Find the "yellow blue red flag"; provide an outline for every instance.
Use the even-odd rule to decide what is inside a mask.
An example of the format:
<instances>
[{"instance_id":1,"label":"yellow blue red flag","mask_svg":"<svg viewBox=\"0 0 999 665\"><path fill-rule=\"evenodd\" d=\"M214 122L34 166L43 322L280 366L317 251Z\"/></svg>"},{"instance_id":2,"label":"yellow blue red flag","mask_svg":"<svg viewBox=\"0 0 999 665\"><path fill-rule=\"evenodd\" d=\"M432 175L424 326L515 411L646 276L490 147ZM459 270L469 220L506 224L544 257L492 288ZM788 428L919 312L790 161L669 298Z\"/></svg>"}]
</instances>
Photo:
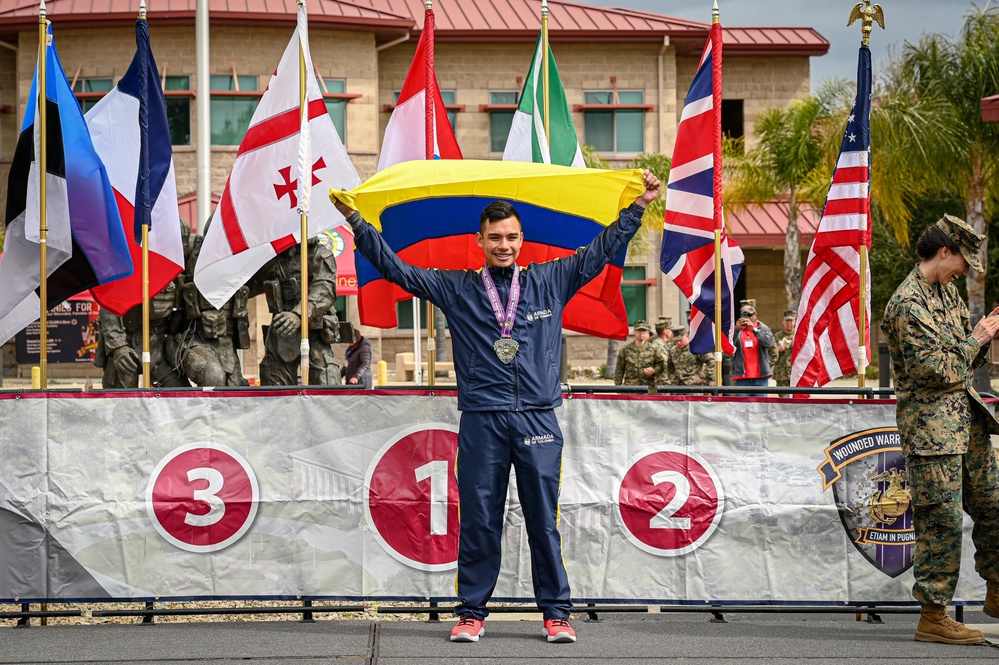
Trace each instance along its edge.
<instances>
[{"instance_id":1,"label":"yellow blue red flag","mask_svg":"<svg viewBox=\"0 0 999 665\"><path fill-rule=\"evenodd\" d=\"M331 190L331 194L358 210L364 218L375 226L400 258L415 266L443 269L478 269L486 262L475 240L481 210L493 200L506 200L515 205L521 218L525 239L518 263L542 262L571 255L617 219L620 212L644 191L641 169L610 171L518 162L461 160L423 160L403 162L379 172L352 191ZM625 339L628 333L627 315L621 300L619 283L626 255L623 251L571 300L564 311L563 328L601 337ZM397 326L395 303L411 295L384 280L367 260L357 255L357 273L361 324L385 328Z\"/></svg>"}]
</instances>

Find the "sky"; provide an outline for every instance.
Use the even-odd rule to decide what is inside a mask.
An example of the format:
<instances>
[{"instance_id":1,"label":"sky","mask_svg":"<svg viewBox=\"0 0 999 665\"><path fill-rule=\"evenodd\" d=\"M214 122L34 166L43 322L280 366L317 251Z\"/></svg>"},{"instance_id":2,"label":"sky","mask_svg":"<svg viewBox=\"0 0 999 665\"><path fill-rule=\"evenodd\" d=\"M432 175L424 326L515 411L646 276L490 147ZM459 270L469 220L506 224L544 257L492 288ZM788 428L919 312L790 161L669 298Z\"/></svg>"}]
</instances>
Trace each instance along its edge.
<instances>
[{"instance_id":1,"label":"sky","mask_svg":"<svg viewBox=\"0 0 999 665\"><path fill-rule=\"evenodd\" d=\"M814 28L831 44L827 55L811 58L812 91L825 80L831 78L856 79L857 54L861 38L860 21L846 27L854 1L812 0L718 0L721 23L726 26L801 26ZM953 40L959 37L964 18L973 5L967 0L878 0L885 14L885 30L875 24L871 39L872 63L875 79L880 68L887 60L890 47L899 53L905 41L915 43L924 32L943 33ZM711 0L575 0L587 4L635 9L681 18L711 22ZM984 6L987 0L979 0L979 6Z\"/></svg>"}]
</instances>

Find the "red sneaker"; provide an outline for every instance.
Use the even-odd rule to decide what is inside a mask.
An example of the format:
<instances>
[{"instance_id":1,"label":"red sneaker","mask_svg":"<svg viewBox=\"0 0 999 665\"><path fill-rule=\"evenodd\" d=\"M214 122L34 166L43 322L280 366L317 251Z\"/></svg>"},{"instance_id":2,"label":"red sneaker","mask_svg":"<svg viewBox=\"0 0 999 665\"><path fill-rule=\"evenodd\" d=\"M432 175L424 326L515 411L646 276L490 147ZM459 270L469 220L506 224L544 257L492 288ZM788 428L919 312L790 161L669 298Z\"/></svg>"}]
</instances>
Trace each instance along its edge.
<instances>
[{"instance_id":1,"label":"red sneaker","mask_svg":"<svg viewBox=\"0 0 999 665\"><path fill-rule=\"evenodd\" d=\"M574 630L567 619L559 618L549 619L544 621L544 632L548 642L576 642L576 634Z\"/></svg>"},{"instance_id":2,"label":"red sneaker","mask_svg":"<svg viewBox=\"0 0 999 665\"><path fill-rule=\"evenodd\" d=\"M477 642L484 633L483 621L462 615L453 629L450 636L450 641L455 642Z\"/></svg>"}]
</instances>

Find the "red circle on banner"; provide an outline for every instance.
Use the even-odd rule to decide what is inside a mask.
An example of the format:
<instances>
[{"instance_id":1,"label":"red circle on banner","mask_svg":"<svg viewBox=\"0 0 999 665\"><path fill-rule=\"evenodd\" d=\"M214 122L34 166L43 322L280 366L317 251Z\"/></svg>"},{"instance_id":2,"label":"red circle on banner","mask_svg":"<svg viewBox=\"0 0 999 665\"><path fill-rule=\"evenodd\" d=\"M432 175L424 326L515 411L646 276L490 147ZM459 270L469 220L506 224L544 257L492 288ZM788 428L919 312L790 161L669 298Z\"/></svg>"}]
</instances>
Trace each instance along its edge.
<instances>
[{"instance_id":1,"label":"red circle on banner","mask_svg":"<svg viewBox=\"0 0 999 665\"><path fill-rule=\"evenodd\" d=\"M697 455L678 451L645 451L632 459L622 480L617 495L617 510L626 535L638 547L650 553L661 556L678 556L694 550L706 541L716 527L722 513L723 497L720 483L716 474L709 464Z\"/></svg>"},{"instance_id":2,"label":"red circle on banner","mask_svg":"<svg viewBox=\"0 0 999 665\"><path fill-rule=\"evenodd\" d=\"M237 541L250 526L256 513L259 493L255 476L246 459L222 444L195 443L177 448L161 460L152 474L147 490L147 510L155 528L165 539L181 549L196 552L219 551Z\"/></svg>"},{"instance_id":3,"label":"red circle on banner","mask_svg":"<svg viewBox=\"0 0 999 665\"><path fill-rule=\"evenodd\" d=\"M385 445L369 468L365 496L365 507L376 538L390 555L409 566L423 570L436 571L455 568L457 561L459 522L458 511L458 490L454 470L458 447L457 430L440 424L431 426L424 425L404 430Z\"/></svg>"}]
</instances>

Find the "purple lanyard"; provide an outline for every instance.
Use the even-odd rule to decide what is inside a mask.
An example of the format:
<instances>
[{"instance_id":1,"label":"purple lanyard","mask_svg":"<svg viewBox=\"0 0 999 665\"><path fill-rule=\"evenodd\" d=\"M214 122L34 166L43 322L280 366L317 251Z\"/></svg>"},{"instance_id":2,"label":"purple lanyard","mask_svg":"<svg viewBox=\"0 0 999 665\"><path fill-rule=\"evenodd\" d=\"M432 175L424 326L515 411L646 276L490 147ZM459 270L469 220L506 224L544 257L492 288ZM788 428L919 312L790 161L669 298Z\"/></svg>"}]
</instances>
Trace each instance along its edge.
<instances>
[{"instance_id":1,"label":"purple lanyard","mask_svg":"<svg viewBox=\"0 0 999 665\"><path fill-rule=\"evenodd\" d=\"M498 291L492 278L487 264L482 270L482 280L494 312L495 317L500 328L501 338L511 338L520 296L519 273L520 269L518 265L513 264L513 271L508 302L505 313L503 309Z\"/></svg>"}]
</instances>

